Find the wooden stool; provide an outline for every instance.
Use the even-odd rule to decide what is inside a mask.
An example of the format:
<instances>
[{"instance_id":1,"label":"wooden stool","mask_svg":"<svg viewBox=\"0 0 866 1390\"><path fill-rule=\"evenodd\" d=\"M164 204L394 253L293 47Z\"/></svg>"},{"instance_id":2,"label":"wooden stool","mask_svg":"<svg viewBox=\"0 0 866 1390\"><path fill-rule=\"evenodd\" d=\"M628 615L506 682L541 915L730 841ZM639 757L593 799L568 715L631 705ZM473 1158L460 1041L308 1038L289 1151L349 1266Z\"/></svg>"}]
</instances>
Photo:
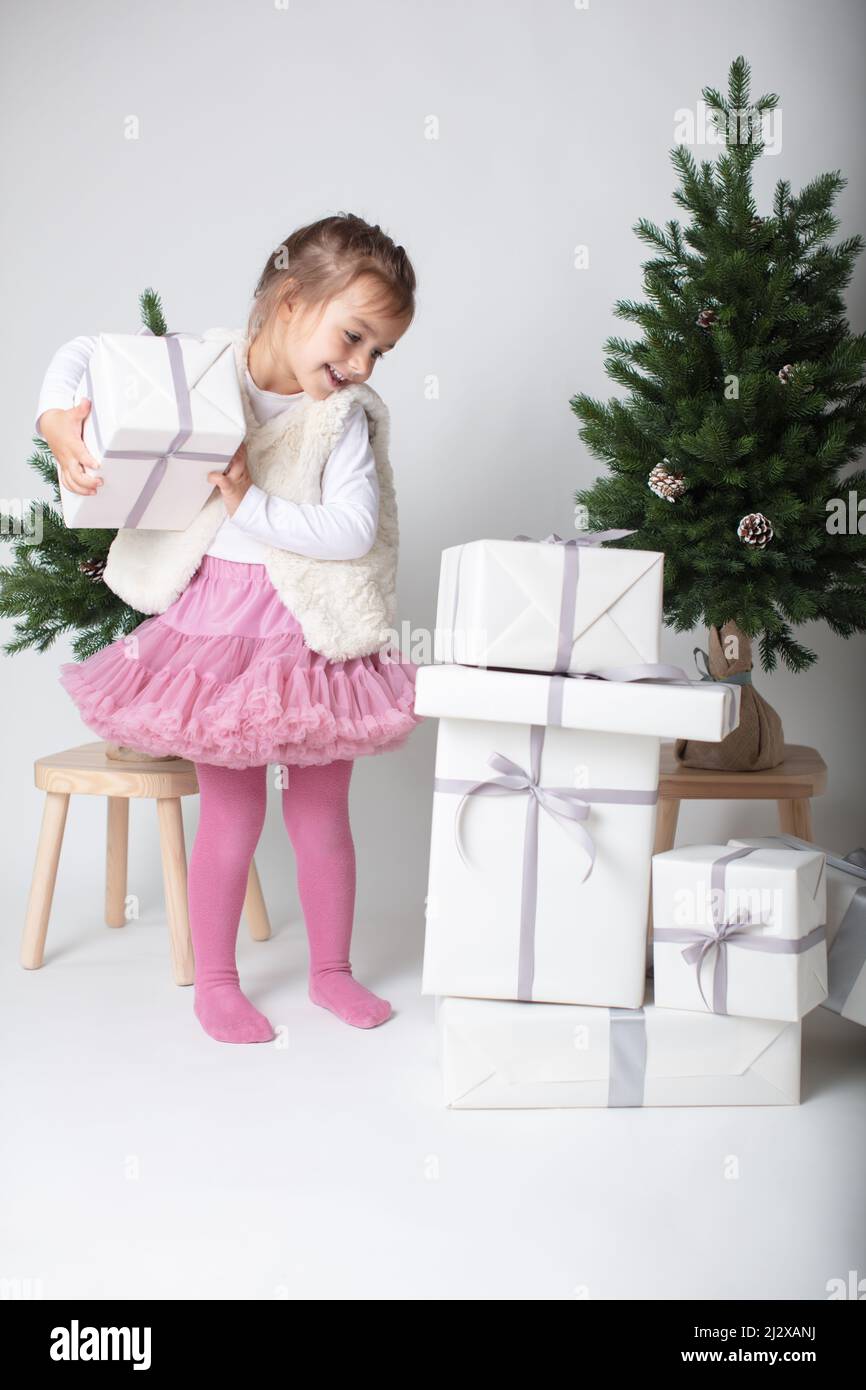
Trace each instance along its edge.
<instances>
[{"instance_id":1,"label":"wooden stool","mask_svg":"<svg viewBox=\"0 0 866 1390\"><path fill-rule=\"evenodd\" d=\"M99 795L107 797L107 832L105 920L110 927L123 927L126 917L129 798L152 798L157 804L166 902L174 978L179 986L194 982L194 960L189 927L187 888L187 864L180 797L199 793L194 763L183 759L140 762L114 760L106 756L107 742L97 741L35 760L35 785L46 792L44 809L21 949L21 964L29 970L41 967L69 801L71 794ZM243 911L253 940L269 939L271 930L254 859L250 867Z\"/></svg>"},{"instance_id":2,"label":"wooden stool","mask_svg":"<svg viewBox=\"0 0 866 1390\"><path fill-rule=\"evenodd\" d=\"M654 853L673 849L681 800L776 800L781 832L812 841L811 797L825 793L827 781L827 767L816 749L807 746L786 745L784 761L776 767L762 771L731 772L690 768L675 761L673 743L664 743L661 750L660 778Z\"/></svg>"}]
</instances>

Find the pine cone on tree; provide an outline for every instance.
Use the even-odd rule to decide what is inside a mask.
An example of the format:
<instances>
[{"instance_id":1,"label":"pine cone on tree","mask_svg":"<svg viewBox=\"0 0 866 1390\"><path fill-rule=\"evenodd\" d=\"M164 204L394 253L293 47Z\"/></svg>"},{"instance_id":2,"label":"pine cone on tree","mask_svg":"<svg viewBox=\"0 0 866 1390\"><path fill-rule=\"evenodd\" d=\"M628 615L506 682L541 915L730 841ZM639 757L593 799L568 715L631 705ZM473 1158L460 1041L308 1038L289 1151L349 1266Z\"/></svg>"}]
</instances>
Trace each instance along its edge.
<instances>
[{"instance_id":1,"label":"pine cone on tree","mask_svg":"<svg viewBox=\"0 0 866 1390\"><path fill-rule=\"evenodd\" d=\"M106 564L106 557L83 561L78 566L80 572L86 575L94 582L102 582Z\"/></svg>"},{"instance_id":2,"label":"pine cone on tree","mask_svg":"<svg viewBox=\"0 0 866 1390\"><path fill-rule=\"evenodd\" d=\"M666 457L662 463L654 467L648 476L647 485L655 495L672 503L682 496L686 488L685 477L680 473L674 472L666 466L671 462Z\"/></svg>"},{"instance_id":3,"label":"pine cone on tree","mask_svg":"<svg viewBox=\"0 0 866 1390\"><path fill-rule=\"evenodd\" d=\"M703 328L711 328L717 321L718 316L715 309L709 306L702 309L695 321L697 325Z\"/></svg>"},{"instance_id":4,"label":"pine cone on tree","mask_svg":"<svg viewBox=\"0 0 866 1390\"><path fill-rule=\"evenodd\" d=\"M798 371L796 364L785 364L777 374L782 384L787 384L797 377ZM803 390L810 392L814 390L813 384L804 384L800 383Z\"/></svg>"},{"instance_id":5,"label":"pine cone on tree","mask_svg":"<svg viewBox=\"0 0 866 1390\"><path fill-rule=\"evenodd\" d=\"M767 545L774 535L773 528L768 518L763 513L752 513L745 516L740 520L737 530L738 537L746 544L762 548Z\"/></svg>"}]
</instances>

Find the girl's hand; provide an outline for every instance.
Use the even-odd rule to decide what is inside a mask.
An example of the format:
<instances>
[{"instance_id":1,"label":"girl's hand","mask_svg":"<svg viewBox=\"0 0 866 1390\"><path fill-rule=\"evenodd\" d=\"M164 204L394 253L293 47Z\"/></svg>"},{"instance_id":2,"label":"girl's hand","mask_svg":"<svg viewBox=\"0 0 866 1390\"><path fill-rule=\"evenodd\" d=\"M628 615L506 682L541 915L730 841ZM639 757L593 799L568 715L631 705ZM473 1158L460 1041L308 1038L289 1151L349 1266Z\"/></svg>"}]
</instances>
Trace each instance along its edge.
<instances>
[{"instance_id":1,"label":"girl's hand","mask_svg":"<svg viewBox=\"0 0 866 1390\"><path fill-rule=\"evenodd\" d=\"M93 458L83 442L84 422L91 409L90 399L83 398L77 405L68 409L50 409L43 412L38 423L38 430L46 441L58 465L60 480L67 489L80 495L93 495L104 483L104 477L89 477L85 469L98 470L102 465Z\"/></svg>"},{"instance_id":2,"label":"girl's hand","mask_svg":"<svg viewBox=\"0 0 866 1390\"><path fill-rule=\"evenodd\" d=\"M237 450L225 472L217 470L211 472L207 475L209 481L219 488L229 516L233 515L252 483L252 479L247 470L246 453L246 446L244 441Z\"/></svg>"}]
</instances>

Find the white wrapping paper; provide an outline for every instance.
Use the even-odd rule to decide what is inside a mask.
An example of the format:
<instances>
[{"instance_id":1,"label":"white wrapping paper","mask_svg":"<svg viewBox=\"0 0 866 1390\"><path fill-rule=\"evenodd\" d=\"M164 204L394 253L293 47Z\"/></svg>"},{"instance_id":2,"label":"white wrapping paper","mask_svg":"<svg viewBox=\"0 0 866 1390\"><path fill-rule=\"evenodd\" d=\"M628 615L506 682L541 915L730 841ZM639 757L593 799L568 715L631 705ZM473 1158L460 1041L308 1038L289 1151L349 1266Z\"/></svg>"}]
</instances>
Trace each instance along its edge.
<instances>
[{"instance_id":1,"label":"white wrapping paper","mask_svg":"<svg viewBox=\"0 0 866 1390\"><path fill-rule=\"evenodd\" d=\"M180 430L178 391L167 338L149 334L101 334L74 397L76 404L85 394L94 403L85 422L83 438L88 450L103 465L99 471L105 482L92 496L79 495L59 484L65 525L80 528L119 528L128 526L182 530L194 519L214 489L206 474L217 469L224 470L244 438L246 430L233 349L225 339L174 335L172 352L179 352L188 398L190 433L167 459L164 473L139 517L134 510L160 459ZM131 456L112 457L114 450Z\"/></svg>"},{"instance_id":2,"label":"white wrapping paper","mask_svg":"<svg viewBox=\"0 0 866 1390\"><path fill-rule=\"evenodd\" d=\"M444 1103L451 1108L561 1108L566 1107L792 1105L800 1102L801 1024L664 1009L654 1006L650 999L641 1011L621 1011L560 1004L522 1004L513 1002L444 997L437 1002L436 1023Z\"/></svg>"},{"instance_id":3,"label":"white wrapping paper","mask_svg":"<svg viewBox=\"0 0 866 1390\"><path fill-rule=\"evenodd\" d=\"M427 716L561 725L568 728L614 733L645 734L664 739L687 738L719 742L738 725L741 687L724 682L617 682L505 670L487 670L459 664L425 665L417 670L414 709Z\"/></svg>"},{"instance_id":4,"label":"white wrapping paper","mask_svg":"<svg viewBox=\"0 0 866 1390\"><path fill-rule=\"evenodd\" d=\"M480 539L442 551L433 660L439 662L543 671L558 669L556 664L563 600L563 578L568 559L564 545L550 542ZM663 553L581 545L576 560L576 599L569 634L570 655L563 670L588 671L598 666L658 662L662 606Z\"/></svg>"},{"instance_id":5,"label":"white wrapping paper","mask_svg":"<svg viewBox=\"0 0 866 1390\"><path fill-rule=\"evenodd\" d=\"M826 865L826 927L828 958L828 996L821 1006L866 1027L866 896L866 869L855 864L842 864L845 857L792 837L773 836L729 840L730 845L755 846L773 849L789 841L793 845L831 856Z\"/></svg>"},{"instance_id":6,"label":"white wrapping paper","mask_svg":"<svg viewBox=\"0 0 866 1390\"><path fill-rule=\"evenodd\" d=\"M653 856L653 973L656 1005L666 1008L700 1011L714 1010L738 1016L796 1021L827 998L826 878L824 853L778 846L772 848L760 848L725 863L725 857L747 846L701 845L684 846ZM722 922L732 926L724 946L712 940ZM718 895L713 903L713 864L717 864ZM661 934L670 932L681 940L662 939ZM695 940L694 928L700 929L700 939ZM752 920L735 925L747 915Z\"/></svg>"},{"instance_id":7,"label":"white wrapping paper","mask_svg":"<svg viewBox=\"0 0 866 1390\"><path fill-rule=\"evenodd\" d=\"M415 711L440 717L435 771L422 993L637 1007L643 1001L647 918L660 745L656 730L710 739L723 736L736 701L734 688L720 686L648 687L455 666L427 666L417 671ZM488 759L495 754L531 774L533 748L540 746L538 787L571 791L587 812L580 824L596 855L589 874L590 856L558 800L532 808L532 792L463 795L468 787L500 776ZM563 717L579 727L549 724L550 691L563 688ZM465 863L457 843L458 830L464 847Z\"/></svg>"}]
</instances>

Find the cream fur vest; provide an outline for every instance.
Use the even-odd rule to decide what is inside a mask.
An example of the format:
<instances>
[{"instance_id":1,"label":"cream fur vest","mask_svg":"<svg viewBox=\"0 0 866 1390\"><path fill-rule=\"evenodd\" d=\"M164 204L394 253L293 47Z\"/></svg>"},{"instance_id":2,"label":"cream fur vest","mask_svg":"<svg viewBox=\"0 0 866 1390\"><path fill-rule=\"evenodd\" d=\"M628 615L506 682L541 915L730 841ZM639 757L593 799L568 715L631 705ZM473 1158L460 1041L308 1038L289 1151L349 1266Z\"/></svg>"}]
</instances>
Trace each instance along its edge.
<instances>
[{"instance_id":1,"label":"cream fur vest","mask_svg":"<svg viewBox=\"0 0 866 1390\"><path fill-rule=\"evenodd\" d=\"M355 399L361 401L367 416L380 493L378 529L372 549L360 558L335 560L315 559L272 546L265 549L264 568L283 603L299 620L307 646L335 662L373 653L395 641L398 518L392 470L388 457L390 413L379 395L364 382L345 387L321 401L306 401L258 424L244 383L249 342L241 331L212 329L203 336L229 339L233 345L247 426L247 468L254 482L265 490L297 503L321 503L321 478L326 461L344 429L346 415ZM104 577L107 586L127 604L145 614L162 613L180 596L191 580L228 511L216 486L201 511L183 531L120 528L109 549Z\"/></svg>"}]
</instances>

